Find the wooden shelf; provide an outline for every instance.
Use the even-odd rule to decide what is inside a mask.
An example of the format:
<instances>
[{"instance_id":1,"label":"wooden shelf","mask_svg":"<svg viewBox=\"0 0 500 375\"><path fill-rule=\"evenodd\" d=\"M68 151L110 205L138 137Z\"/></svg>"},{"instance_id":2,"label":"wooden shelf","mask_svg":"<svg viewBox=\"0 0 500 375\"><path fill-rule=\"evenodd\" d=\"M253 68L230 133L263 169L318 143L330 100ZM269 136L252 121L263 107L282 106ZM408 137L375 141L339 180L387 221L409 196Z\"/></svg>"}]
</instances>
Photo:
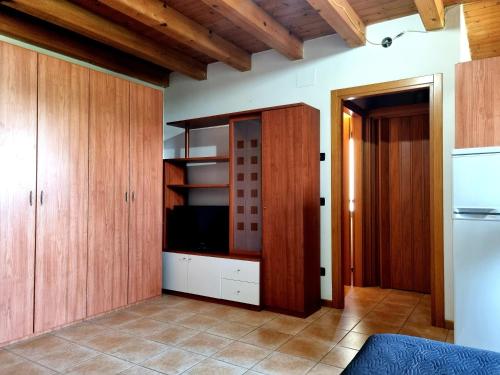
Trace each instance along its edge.
<instances>
[{"instance_id":1,"label":"wooden shelf","mask_svg":"<svg viewBox=\"0 0 500 375\"><path fill-rule=\"evenodd\" d=\"M217 189L224 188L229 188L229 184L168 184L167 187L174 189L189 189L202 188L206 189L219 188Z\"/></svg>"},{"instance_id":2,"label":"wooden shelf","mask_svg":"<svg viewBox=\"0 0 500 375\"><path fill-rule=\"evenodd\" d=\"M229 162L229 156L211 156L209 157L196 157L182 158L178 158L164 159L164 161L172 163L184 164L191 163L201 163L222 162Z\"/></svg>"}]
</instances>

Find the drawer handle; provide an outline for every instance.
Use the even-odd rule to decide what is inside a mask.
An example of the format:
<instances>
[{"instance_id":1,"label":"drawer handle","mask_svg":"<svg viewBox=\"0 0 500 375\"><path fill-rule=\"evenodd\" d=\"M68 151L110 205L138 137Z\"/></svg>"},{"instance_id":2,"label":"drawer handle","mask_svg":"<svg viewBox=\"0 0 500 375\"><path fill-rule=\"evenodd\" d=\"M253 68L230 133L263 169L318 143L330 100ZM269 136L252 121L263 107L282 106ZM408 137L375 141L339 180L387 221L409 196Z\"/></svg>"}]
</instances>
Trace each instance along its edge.
<instances>
[{"instance_id":1,"label":"drawer handle","mask_svg":"<svg viewBox=\"0 0 500 375\"><path fill-rule=\"evenodd\" d=\"M237 268L237 272L240 272L242 270L238 269Z\"/></svg>"},{"instance_id":2,"label":"drawer handle","mask_svg":"<svg viewBox=\"0 0 500 375\"><path fill-rule=\"evenodd\" d=\"M239 290L235 293L240 294L240 291Z\"/></svg>"}]
</instances>

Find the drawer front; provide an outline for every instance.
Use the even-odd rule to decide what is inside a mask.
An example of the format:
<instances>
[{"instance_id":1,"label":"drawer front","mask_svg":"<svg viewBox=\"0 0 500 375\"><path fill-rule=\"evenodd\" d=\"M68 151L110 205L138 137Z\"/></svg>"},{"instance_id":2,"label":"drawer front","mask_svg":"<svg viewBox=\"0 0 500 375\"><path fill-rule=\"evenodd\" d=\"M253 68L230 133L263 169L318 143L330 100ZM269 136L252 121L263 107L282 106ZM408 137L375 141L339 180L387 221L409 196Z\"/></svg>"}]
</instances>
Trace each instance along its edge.
<instances>
[{"instance_id":1,"label":"drawer front","mask_svg":"<svg viewBox=\"0 0 500 375\"><path fill-rule=\"evenodd\" d=\"M163 254L163 281L162 285L163 289L164 289L182 292L188 292L187 288L188 270L188 258L186 254L182 254L165 252Z\"/></svg>"},{"instance_id":2,"label":"drawer front","mask_svg":"<svg viewBox=\"0 0 500 375\"><path fill-rule=\"evenodd\" d=\"M259 262L228 259L224 259L222 263L223 263L221 276L225 279L250 282L253 283L260 283L260 271L259 273L260 264Z\"/></svg>"},{"instance_id":3,"label":"drawer front","mask_svg":"<svg viewBox=\"0 0 500 375\"><path fill-rule=\"evenodd\" d=\"M188 292L192 294L200 295L215 298L220 298L220 263L219 258L200 256L188 255Z\"/></svg>"},{"instance_id":4,"label":"drawer front","mask_svg":"<svg viewBox=\"0 0 500 375\"><path fill-rule=\"evenodd\" d=\"M255 283L251 283L232 280L222 279L221 282L221 289L222 299L243 303L255 305L260 305L260 285Z\"/></svg>"}]
</instances>

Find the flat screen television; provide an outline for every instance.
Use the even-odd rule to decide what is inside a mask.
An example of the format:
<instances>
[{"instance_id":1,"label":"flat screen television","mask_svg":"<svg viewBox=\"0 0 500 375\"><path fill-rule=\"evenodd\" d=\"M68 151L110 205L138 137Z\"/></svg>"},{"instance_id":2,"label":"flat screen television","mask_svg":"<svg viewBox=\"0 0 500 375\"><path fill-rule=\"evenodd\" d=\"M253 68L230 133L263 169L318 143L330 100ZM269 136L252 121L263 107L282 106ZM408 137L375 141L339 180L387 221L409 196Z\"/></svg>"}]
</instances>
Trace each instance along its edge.
<instances>
[{"instance_id":1,"label":"flat screen television","mask_svg":"<svg viewBox=\"0 0 500 375\"><path fill-rule=\"evenodd\" d=\"M168 214L167 246L168 250L185 250L201 252L229 253L229 206L175 206Z\"/></svg>"}]
</instances>

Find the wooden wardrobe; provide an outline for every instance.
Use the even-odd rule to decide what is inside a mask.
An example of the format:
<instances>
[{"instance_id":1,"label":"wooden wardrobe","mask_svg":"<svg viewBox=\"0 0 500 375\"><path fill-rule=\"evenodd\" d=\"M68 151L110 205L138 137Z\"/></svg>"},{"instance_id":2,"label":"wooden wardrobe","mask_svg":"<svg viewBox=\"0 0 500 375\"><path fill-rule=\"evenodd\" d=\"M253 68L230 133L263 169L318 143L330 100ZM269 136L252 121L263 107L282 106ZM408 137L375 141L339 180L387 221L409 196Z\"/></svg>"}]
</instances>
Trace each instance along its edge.
<instances>
[{"instance_id":1,"label":"wooden wardrobe","mask_svg":"<svg viewBox=\"0 0 500 375\"><path fill-rule=\"evenodd\" d=\"M320 233L319 148L319 111L306 105L299 105L262 112L262 170L263 244L262 256L263 268L263 287L264 305L269 308L291 314L304 317L320 308Z\"/></svg>"},{"instance_id":2,"label":"wooden wardrobe","mask_svg":"<svg viewBox=\"0 0 500 375\"><path fill-rule=\"evenodd\" d=\"M162 208L162 128L163 106L161 92L102 73L92 71L90 77L90 111L89 186L91 199L89 203L89 260L87 309L90 316L161 294Z\"/></svg>"},{"instance_id":3,"label":"wooden wardrobe","mask_svg":"<svg viewBox=\"0 0 500 375\"><path fill-rule=\"evenodd\" d=\"M161 91L6 43L0 42L0 173L3 179L0 188L0 344L46 331L103 312L161 294L162 176L162 149L163 96Z\"/></svg>"},{"instance_id":4,"label":"wooden wardrobe","mask_svg":"<svg viewBox=\"0 0 500 375\"><path fill-rule=\"evenodd\" d=\"M37 102L37 53L4 43L0 42L0 128L0 297L0 343L29 335L33 332L35 247L36 156Z\"/></svg>"}]
</instances>

